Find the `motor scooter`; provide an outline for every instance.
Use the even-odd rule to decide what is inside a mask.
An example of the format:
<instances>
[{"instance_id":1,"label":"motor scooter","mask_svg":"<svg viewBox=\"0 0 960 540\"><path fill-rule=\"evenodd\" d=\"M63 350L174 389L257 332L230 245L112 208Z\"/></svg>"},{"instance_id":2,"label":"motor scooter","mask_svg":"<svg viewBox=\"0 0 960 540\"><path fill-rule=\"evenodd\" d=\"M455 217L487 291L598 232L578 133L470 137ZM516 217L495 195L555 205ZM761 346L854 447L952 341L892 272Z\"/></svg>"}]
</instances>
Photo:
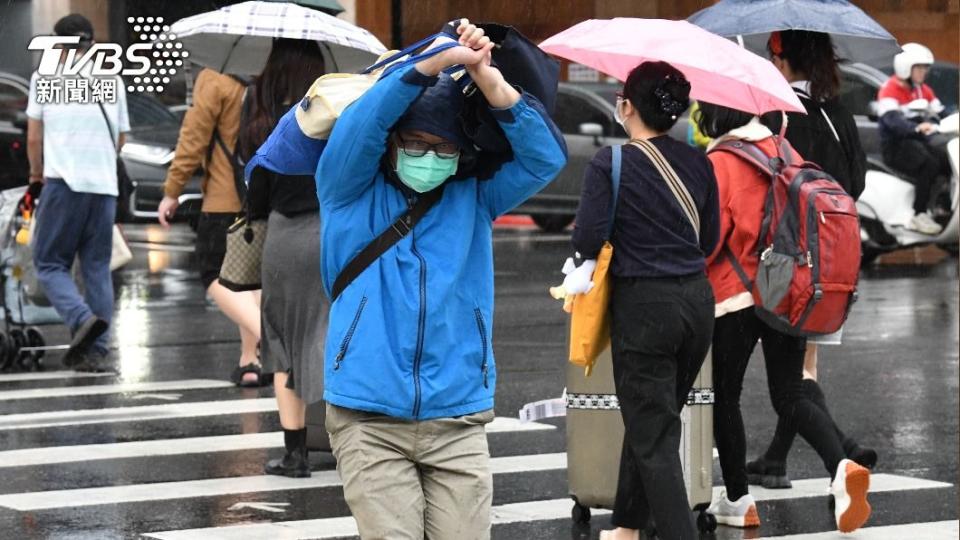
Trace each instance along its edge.
<instances>
[{"instance_id":1,"label":"motor scooter","mask_svg":"<svg viewBox=\"0 0 960 540\"><path fill-rule=\"evenodd\" d=\"M935 244L956 257L960 244L960 213L957 208L960 197L960 184L958 180L958 160L960 156L960 113L955 113L941 120L932 144L946 144L952 170L951 177L946 185L934 186L932 191L934 195L931 211L934 218L944 229L937 235L929 235L907 229L906 225L914 215L913 204L915 197L915 188L904 176L877 160L869 159L864 190L857 202L857 207L861 220L862 265L868 265L881 254L907 247Z\"/></svg>"}]
</instances>

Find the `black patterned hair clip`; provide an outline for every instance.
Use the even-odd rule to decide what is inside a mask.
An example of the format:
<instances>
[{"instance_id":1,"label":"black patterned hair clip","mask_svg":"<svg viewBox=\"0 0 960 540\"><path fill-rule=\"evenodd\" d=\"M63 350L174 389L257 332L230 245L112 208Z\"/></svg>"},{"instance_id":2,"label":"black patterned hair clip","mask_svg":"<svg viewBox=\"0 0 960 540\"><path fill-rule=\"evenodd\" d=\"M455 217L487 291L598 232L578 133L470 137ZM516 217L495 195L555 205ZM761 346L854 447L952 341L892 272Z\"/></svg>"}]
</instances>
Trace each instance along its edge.
<instances>
[{"instance_id":1,"label":"black patterned hair clip","mask_svg":"<svg viewBox=\"0 0 960 540\"><path fill-rule=\"evenodd\" d=\"M676 119L678 115L683 113L687 106L678 100L669 92L661 86L654 90L654 95L658 98L661 111L671 115L671 119Z\"/></svg>"}]
</instances>

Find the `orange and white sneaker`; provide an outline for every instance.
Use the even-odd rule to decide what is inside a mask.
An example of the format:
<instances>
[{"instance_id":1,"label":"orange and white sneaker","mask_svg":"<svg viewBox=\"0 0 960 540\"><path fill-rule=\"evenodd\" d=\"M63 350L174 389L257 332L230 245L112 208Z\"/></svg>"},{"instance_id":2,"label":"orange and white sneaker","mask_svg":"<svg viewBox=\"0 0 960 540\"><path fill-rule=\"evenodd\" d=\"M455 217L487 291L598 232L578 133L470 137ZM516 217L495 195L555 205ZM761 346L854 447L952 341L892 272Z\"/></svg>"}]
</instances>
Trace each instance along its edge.
<instances>
[{"instance_id":1,"label":"orange and white sneaker","mask_svg":"<svg viewBox=\"0 0 960 540\"><path fill-rule=\"evenodd\" d=\"M719 524L742 528L751 528L760 526L760 521L754 498L749 494L742 496L735 502L729 501L725 491L721 493L720 499L715 502L706 511L714 516Z\"/></svg>"},{"instance_id":2,"label":"orange and white sneaker","mask_svg":"<svg viewBox=\"0 0 960 540\"><path fill-rule=\"evenodd\" d=\"M871 514L871 508L867 500L867 494L870 482L870 470L848 459L844 459L839 463L837 472L831 486L831 491L835 499L835 516L838 530L843 533L852 532L863 526Z\"/></svg>"}]
</instances>

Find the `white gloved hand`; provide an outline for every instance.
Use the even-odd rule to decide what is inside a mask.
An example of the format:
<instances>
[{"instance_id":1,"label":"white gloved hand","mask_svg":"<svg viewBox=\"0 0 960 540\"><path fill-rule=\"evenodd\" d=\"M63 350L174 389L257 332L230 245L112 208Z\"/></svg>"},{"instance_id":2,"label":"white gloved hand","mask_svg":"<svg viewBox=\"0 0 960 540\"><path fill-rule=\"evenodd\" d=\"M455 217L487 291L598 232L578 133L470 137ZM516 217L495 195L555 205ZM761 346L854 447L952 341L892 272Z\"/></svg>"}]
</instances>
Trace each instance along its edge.
<instances>
[{"instance_id":1,"label":"white gloved hand","mask_svg":"<svg viewBox=\"0 0 960 540\"><path fill-rule=\"evenodd\" d=\"M590 291L594 285L592 278L593 273L596 266L596 260L593 259L585 260L579 267L569 268L574 265L572 259L568 259L564 269L566 276L563 282L563 286L567 295L584 294Z\"/></svg>"}]
</instances>

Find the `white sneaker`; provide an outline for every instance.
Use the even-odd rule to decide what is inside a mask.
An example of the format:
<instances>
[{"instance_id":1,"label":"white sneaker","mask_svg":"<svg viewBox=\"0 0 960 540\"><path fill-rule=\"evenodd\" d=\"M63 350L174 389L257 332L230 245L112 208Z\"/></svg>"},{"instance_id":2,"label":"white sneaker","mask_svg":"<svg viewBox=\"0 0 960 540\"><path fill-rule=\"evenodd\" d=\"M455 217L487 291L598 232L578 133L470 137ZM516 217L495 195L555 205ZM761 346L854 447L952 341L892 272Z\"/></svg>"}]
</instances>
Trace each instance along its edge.
<instances>
[{"instance_id":1,"label":"white sneaker","mask_svg":"<svg viewBox=\"0 0 960 540\"><path fill-rule=\"evenodd\" d=\"M724 491L718 501L711 504L707 511L714 516L719 524L742 528L760 527L760 522L755 501L752 495L747 494L738 499L736 502L731 502Z\"/></svg>"},{"instance_id":2,"label":"white sneaker","mask_svg":"<svg viewBox=\"0 0 960 540\"><path fill-rule=\"evenodd\" d=\"M935 222L928 212L916 213L906 226L907 230L912 230L923 234L932 235L938 235L942 230L942 226Z\"/></svg>"},{"instance_id":3,"label":"white sneaker","mask_svg":"<svg viewBox=\"0 0 960 540\"><path fill-rule=\"evenodd\" d=\"M835 517L838 529L842 533L852 532L861 527L867 520L871 513L871 508L867 500L870 480L870 470L848 459L843 459L838 466L837 472L831 486L835 501Z\"/></svg>"}]
</instances>

